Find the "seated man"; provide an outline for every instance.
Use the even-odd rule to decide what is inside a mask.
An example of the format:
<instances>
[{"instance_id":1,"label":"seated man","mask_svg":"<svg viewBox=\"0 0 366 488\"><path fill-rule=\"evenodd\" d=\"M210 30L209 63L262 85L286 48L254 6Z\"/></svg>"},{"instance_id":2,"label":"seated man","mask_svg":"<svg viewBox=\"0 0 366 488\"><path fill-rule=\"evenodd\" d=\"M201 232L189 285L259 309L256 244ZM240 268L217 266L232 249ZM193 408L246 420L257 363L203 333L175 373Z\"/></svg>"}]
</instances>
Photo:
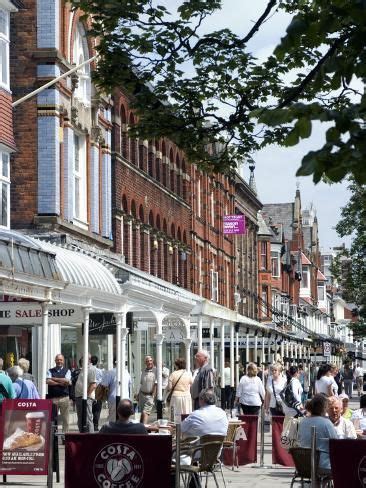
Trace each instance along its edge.
<instances>
[{"instance_id":1,"label":"seated man","mask_svg":"<svg viewBox=\"0 0 366 488\"><path fill-rule=\"evenodd\" d=\"M355 429L353 423L342 416L343 405L341 399L337 397L330 397L328 400L328 412L329 418L333 424L339 438L343 439L347 438L350 439L356 439L357 437Z\"/></svg>"},{"instance_id":2,"label":"seated man","mask_svg":"<svg viewBox=\"0 0 366 488\"><path fill-rule=\"evenodd\" d=\"M201 390L199 397L199 404L200 408L191 413L181 424L181 431L184 437L210 435L221 435L226 436L228 428L228 420L225 412L220 408L216 407L216 397L212 389Z\"/></svg>"},{"instance_id":3,"label":"seated man","mask_svg":"<svg viewBox=\"0 0 366 488\"><path fill-rule=\"evenodd\" d=\"M145 426L141 423L134 423L130 421L130 417L134 414L134 409L131 400L127 399L122 399L119 403L117 409L118 420L114 422L112 421L102 426L99 432L102 433L109 433L132 434L148 434Z\"/></svg>"}]
</instances>

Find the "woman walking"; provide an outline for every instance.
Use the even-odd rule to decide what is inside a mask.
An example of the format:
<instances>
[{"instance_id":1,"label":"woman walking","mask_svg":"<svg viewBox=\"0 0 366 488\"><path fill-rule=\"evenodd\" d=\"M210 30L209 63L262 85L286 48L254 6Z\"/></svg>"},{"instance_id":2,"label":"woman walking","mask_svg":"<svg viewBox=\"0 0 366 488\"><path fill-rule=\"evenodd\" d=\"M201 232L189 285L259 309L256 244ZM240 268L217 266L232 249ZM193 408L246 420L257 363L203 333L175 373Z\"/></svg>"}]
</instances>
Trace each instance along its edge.
<instances>
[{"instance_id":1,"label":"woman walking","mask_svg":"<svg viewBox=\"0 0 366 488\"><path fill-rule=\"evenodd\" d=\"M329 364L322 364L319 368L317 375L317 380L315 383L315 393L318 394L322 393L328 397L334 396L338 396L338 386L335 381L332 372L332 366Z\"/></svg>"},{"instance_id":2,"label":"woman walking","mask_svg":"<svg viewBox=\"0 0 366 488\"><path fill-rule=\"evenodd\" d=\"M290 395L287 396L291 401L288 406L284 401L283 404L283 410L286 417L295 417L301 415L304 408L302 404L302 397L303 389L299 380L299 369L295 366L291 366L286 373L287 377L287 384L286 389L289 388L290 390Z\"/></svg>"},{"instance_id":3,"label":"woman walking","mask_svg":"<svg viewBox=\"0 0 366 488\"><path fill-rule=\"evenodd\" d=\"M177 358L175 361L175 370L169 377L167 391L167 401L171 414L170 413L171 420L177 423L180 423L182 414L188 414L192 412L192 403L190 389L193 380L190 372L186 371L186 361L182 358Z\"/></svg>"},{"instance_id":4,"label":"woman walking","mask_svg":"<svg viewBox=\"0 0 366 488\"><path fill-rule=\"evenodd\" d=\"M279 363L275 363L270 366L270 376L267 383L264 406L266 414L270 412L272 416L284 416L282 401L280 396L280 392L282 391L286 384L286 378L282 374L282 367Z\"/></svg>"},{"instance_id":5,"label":"woman walking","mask_svg":"<svg viewBox=\"0 0 366 488\"><path fill-rule=\"evenodd\" d=\"M257 375L257 366L253 363L249 363L247 367L247 374L242 377L239 383L236 394L235 403L239 402L244 414L247 415L258 415L261 406L265 397L265 392L263 384L261 380Z\"/></svg>"}]
</instances>

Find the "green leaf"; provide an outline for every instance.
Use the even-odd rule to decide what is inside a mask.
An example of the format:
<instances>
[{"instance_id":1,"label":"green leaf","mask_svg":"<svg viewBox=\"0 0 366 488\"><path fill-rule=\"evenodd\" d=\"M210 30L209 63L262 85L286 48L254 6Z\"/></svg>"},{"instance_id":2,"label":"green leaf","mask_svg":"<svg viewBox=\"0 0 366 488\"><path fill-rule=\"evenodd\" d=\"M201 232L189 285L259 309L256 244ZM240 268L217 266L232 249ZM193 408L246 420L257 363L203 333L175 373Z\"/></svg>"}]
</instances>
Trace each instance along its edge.
<instances>
[{"instance_id":1,"label":"green leaf","mask_svg":"<svg viewBox=\"0 0 366 488\"><path fill-rule=\"evenodd\" d=\"M312 121L307 118L304 117L299 119L296 123L295 127L297 127L298 133L301 138L306 138L310 137L312 130Z\"/></svg>"}]
</instances>

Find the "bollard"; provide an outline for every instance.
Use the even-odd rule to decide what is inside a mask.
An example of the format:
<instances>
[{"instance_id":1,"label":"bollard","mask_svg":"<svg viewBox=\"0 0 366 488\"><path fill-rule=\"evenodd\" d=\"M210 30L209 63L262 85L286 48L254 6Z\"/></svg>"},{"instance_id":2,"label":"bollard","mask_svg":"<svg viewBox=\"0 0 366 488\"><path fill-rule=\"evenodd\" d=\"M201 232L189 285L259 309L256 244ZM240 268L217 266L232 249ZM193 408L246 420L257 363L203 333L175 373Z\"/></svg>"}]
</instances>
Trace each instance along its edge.
<instances>
[{"instance_id":1,"label":"bollard","mask_svg":"<svg viewBox=\"0 0 366 488\"><path fill-rule=\"evenodd\" d=\"M316 463L316 428L314 425L311 429L311 488L317 488Z\"/></svg>"},{"instance_id":2,"label":"bollard","mask_svg":"<svg viewBox=\"0 0 366 488\"><path fill-rule=\"evenodd\" d=\"M181 432L181 427L180 423L176 423L176 455L175 476L175 488L180 488L180 452Z\"/></svg>"},{"instance_id":3,"label":"bollard","mask_svg":"<svg viewBox=\"0 0 366 488\"><path fill-rule=\"evenodd\" d=\"M48 463L47 482L47 486L48 488L52 488L53 486L53 468L54 462L53 464L54 448L54 442L55 426L54 422L52 422L50 428L49 447L49 451L48 456L49 454Z\"/></svg>"},{"instance_id":4,"label":"bollard","mask_svg":"<svg viewBox=\"0 0 366 488\"><path fill-rule=\"evenodd\" d=\"M265 413L263 405L262 404L261 411L261 415L260 420L261 418L260 427L260 467L264 467L264 429Z\"/></svg>"}]
</instances>

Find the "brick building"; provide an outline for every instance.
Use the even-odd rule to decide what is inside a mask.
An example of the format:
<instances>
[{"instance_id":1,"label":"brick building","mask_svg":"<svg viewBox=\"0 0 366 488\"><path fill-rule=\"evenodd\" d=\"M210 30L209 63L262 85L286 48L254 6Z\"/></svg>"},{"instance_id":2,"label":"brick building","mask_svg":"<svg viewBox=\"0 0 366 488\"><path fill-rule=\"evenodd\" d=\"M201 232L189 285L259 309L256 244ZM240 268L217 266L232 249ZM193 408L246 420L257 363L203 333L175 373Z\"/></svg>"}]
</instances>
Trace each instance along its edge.
<instances>
[{"instance_id":1,"label":"brick building","mask_svg":"<svg viewBox=\"0 0 366 488\"><path fill-rule=\"evenodd\" d=\"M22 5L20 1L16 0L12 1L6 0L1 0L0 3L0 190L1 194L0 213L0 227L9 228L10 224L10 154L16 150L13 127L12 100L12 80L10 74L10 62L9 57L13 47L11 43L12 37L10 33L10 20L13 15Z\"/></svg>"}]
</instances>

